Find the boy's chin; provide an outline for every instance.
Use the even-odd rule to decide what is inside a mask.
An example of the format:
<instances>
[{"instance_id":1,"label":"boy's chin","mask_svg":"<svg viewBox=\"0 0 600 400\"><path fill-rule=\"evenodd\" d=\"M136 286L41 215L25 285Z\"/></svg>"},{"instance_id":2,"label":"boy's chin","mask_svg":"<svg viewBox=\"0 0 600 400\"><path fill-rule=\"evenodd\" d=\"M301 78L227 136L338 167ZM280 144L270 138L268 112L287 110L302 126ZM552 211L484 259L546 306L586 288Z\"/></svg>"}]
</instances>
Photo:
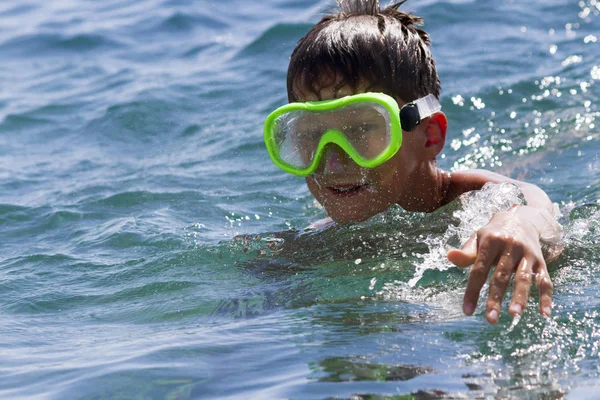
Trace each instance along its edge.
<instances>
[{"instance_id":1,"label":"boy's chin","mask_svg":"<svg viewBox=\"0 0 600 400\"><path fill-rule=\"evenodd\" d=\"M383 211L367 210L363 211L355 210L328 210L326 207L326 211L328 215L335 223L340 224L356 223L363 222L374 216L378 214Z\"/></svg>"}]
</instances>

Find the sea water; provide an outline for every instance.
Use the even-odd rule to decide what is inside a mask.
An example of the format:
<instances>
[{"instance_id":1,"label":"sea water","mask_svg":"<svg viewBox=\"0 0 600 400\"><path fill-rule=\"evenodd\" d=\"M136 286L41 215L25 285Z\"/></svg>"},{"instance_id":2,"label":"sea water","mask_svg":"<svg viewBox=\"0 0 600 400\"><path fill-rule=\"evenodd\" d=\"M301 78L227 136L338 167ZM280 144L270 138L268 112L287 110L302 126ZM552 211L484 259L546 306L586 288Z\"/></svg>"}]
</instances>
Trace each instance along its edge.
<instances>
[{"instance_id":1,"label":"sea water","mask_svg":"<svg viewBox=\"0 0 600 400\"><path fill-rule=\"evenodd\" d=\"M438 165L451 171L482 167L538 185L548 193L562 214L564 254L549 266L555 289L553 317L539 317L535 290L524 315L515 321L504 310L497 326L487 325L482 304L471 318L461 312L467 274L446 262L444 252L460 243L489 216L521 198L514 188L496 185L465 197L432 214L409 214L395 207L365 223L306 232L303 228L325 216L301 180L280 171L270 161L262 142L261 125L268 112L286 102L285 71L293 46L334 2L327 0L207 1L156 0L56 1L7 0L0 3L0 399L127 399L520 398L598 398L600 366L600 63L600 0L410 1L401 8L424 16L443 84L442 106L449 118L449 135Z\"/></svg>"}]
</instances>

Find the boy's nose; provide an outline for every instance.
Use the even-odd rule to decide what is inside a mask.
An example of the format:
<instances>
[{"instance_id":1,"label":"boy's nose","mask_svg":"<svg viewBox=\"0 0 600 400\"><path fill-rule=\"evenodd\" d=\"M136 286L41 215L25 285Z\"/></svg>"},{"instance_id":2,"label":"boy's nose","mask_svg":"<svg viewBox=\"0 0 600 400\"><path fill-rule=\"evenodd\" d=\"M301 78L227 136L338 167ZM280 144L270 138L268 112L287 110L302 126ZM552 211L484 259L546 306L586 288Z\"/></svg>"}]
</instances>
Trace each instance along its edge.
<instances>
[{"instance_id":1,"label":"boy's nose","mask_svg":"<svg viewBox=\"0 0 600 400\"><path fill-rule=\"evenodd\" d=\"M352 161L343 149L338 146L331 145L327 148L324 166L324 174L337 174L341 173L346 172L349 166L348 164Z\"/></svg>"}]
</instances>

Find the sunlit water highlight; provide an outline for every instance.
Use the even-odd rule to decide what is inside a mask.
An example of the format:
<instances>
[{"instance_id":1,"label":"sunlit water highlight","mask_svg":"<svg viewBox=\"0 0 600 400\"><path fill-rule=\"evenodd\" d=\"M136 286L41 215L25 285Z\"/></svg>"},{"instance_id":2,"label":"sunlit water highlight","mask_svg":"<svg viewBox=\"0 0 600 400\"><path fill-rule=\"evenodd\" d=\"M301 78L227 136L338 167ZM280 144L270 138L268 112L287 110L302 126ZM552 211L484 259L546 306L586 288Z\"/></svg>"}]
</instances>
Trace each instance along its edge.
<instances>
[{"instance_id":1,"label":"sunlit water highlight","mask_svg":"<svg viewBox=\"0 0 600 400\"><path fill-rule=\"evenodd\" d=\"M442 106L450 120L450 134L439 165L447 169L486 168L537 184L547 191L562 213L564 254L550 266L556 305L551 319L538 316L535 295L519 321L503 314L498 325L488 326L480 307L473 318L460 311L467 275L444 261L445 250L462 242L493 213L521 199L514 187L496 186L463 198L432 214L410 214L395 208L363 224L312 231L303 229L324 216L300 180L282 173L270 163L261 140L262 119L285 100L285 73L290 50L332 2L312 0L193 2L174 0L112 0L103 2L7 1L0 4L0 265L0 399L391 398L595 398L599 371L600 299L600 120L600 3L596 1L415 1L405 6L426 18L443 84Z\"/></svg>"}]
</instances>

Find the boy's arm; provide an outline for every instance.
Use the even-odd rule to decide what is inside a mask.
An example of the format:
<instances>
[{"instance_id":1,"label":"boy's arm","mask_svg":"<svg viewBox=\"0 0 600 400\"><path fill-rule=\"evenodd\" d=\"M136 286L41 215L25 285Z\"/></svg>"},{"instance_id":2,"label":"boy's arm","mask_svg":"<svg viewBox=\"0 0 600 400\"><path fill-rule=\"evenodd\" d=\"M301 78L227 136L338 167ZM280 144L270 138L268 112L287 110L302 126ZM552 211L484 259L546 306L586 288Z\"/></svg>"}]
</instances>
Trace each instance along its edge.
<instances>
[{"instance_id":1,"label":"boy's arm","mask_svg":"<svg viewBox=\"0 0 600 400\"><path fill-rule=\"evenodd\" d=\"M534 279L540 293L540 312L547 316L551 315L553 286L549 278L546 263L559 254L549 255L545 259L542 249L542 244L557 244L561 234L560 225L556 222L555 207L544 191L534 185L514 180L492 172L480 170L452 173L451 178L451 195L479 189L486 183L513 183L521 189L527 201L527 206L517 205L510 210L496 214L487 225L474 234L461 249L448 251L448 260L460 267L473 266L469 276L463 307L465 314L470 315L474 312L482 287L485 283L493 265L497 265L490 282L489 293L486 305L486 315L489 322L494 324L498 321L502 299L509 285L512 275L515 274L513 294L509 311L513 316L521 314L526 306L531 285Z\"/></svg>"}]
</instances>

